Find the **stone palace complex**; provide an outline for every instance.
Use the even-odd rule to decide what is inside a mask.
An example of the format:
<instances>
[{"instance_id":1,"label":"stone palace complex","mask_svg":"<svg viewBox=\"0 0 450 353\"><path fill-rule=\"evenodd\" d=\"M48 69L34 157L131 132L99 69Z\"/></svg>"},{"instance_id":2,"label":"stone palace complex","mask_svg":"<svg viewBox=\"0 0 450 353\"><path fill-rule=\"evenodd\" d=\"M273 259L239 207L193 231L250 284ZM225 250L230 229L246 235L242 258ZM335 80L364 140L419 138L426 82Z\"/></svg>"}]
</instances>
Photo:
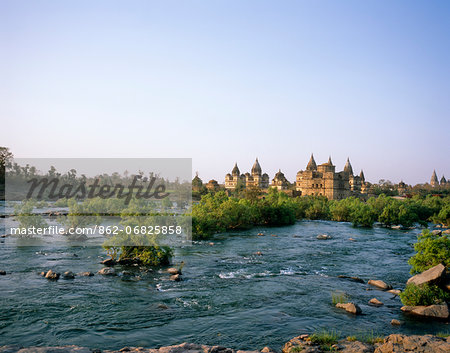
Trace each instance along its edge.
<instances>
[{"instance_id":1,"label":"stone palace complex","mask_svg":"<svg viewBox=\"0 0 450 353\"><path fill-rule=\"evenodd\" d=\"M231 172L225 175L225 184L220 184L215 180L211 180L204 186L197 174L192 181L192 186L194 191L199 191L203 186L206 190L213 191L224 189L230 193L236 190L249 189L256 188L264 192L271 187L292 195L293 196L304 196L311 195L324 196L331 200L337 200L346 198L352 196L367 198L373 194L373 185L366 181L362 169L359 175L355 175L349 159L347 161L342 171L337 171L330 157L326 163L317 165L312 154L311 157L305 169L297 172L295 182L290 183L280 169L271 181L268 174L263 172L257 157L250 172L241 173L236 162ZM428 186L437 190L450 187L450 183L444 176L439 180L435 171L434 171L431 178L430 184L423 184ZM405 196L411 187L402 181L397 186L389 182L389 191L396 190L400 196Z\"/></svg>"},{"instance_id":2,"label":"stone palace complex","mask_svg":"<svg viewBox=\"0 0 450 353\"><path fill-rule=\"evenodd\" d=\"M367 193L368 185L365 181L363 170L359 175L354 176L352 167L348 159L343 171L336 172L336 168L329 157L328 162L318 165L316 163L312 154L305 170L300 170L297 174L294 185L290 184L280 169L269 184L269 177L265 172L264 174L257 158L250 173L241 174L236 163L231 172L225 176L225 188L228 190L233 190L240 185L245 188L256 187L262 189L266 189L270 186L275 187L280 190L294 190L298 196L309 195L321 195L325 196L329 199L342 199L353 195L356 196Z\"/></svg>"}]
</instances>

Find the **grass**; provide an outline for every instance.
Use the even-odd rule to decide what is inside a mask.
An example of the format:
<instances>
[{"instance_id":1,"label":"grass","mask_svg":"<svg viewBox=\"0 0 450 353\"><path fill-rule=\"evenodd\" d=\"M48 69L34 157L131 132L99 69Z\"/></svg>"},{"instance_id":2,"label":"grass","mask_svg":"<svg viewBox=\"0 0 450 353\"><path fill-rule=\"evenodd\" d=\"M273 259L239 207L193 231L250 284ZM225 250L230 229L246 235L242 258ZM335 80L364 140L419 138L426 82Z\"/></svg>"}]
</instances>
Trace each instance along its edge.
<instances>
[{"instance_id":1,"label":"grass","mask_svg":"<svg viewBox=\"0 0 450 353\"><path fill-rule=\"evenodd\" d=\"M448 332L438 332L436 335L437 337L446 338L450 336L450 333Z\"/></svg>"},{"instance_id":2,"label":"grass","mask_svg":"<svg viewBox=\"0 0 450 353\"><path fill-rule=\"evenodd\" d=\"M317 332L311 335L309 338L311 342L319 345L321 349L327 351L331 351L332 347L331 346L337 343L340 336L340 335L337 331L333 330L330 331L326 330L322 330L324 331Z\"/></svg>"},{"instance_id":3,"label":"grass","mask_svg":"<svg viewBox=\"0 0 450 353\"><path fill-rule=\"evenodd\" d=\"M357 340L356 336L349 336L345 339L348 340L346 341L353 342Z\"/></svg>"},{"instance_id":4,"label":"grass","mask_svg":"<svg viewBox=\"0 0 450 353\"><path fill-rule=\"evenodd\" d=\"M384 341L384 337L374 333L373 329L372 331L363 333L357 336L359 341L364 342L370 344L380 343Z\"/></svg>"},{"instance_id":5,"label":"grass","mask_svg":"<svg viewBox=\"0 0 450 353\"><path fill-rule=\"evenodd\" d=\"M303 349L304 351L304 347L298 346L294 346L296 347L292 347L289 351L291 353L297 353L302 351Z\"/></svg>"},{"instance_id":6,"label":"grass","mask_svg":"<svg viewBox=\"0 0 450 353\"><path fill-rule=\"evenodd\" d=\"M338 291L331 293L332 297L332 302L334 306L338 303L348 303L349 299L349 296L344 292Z\"/></svg>"}]
</instances>

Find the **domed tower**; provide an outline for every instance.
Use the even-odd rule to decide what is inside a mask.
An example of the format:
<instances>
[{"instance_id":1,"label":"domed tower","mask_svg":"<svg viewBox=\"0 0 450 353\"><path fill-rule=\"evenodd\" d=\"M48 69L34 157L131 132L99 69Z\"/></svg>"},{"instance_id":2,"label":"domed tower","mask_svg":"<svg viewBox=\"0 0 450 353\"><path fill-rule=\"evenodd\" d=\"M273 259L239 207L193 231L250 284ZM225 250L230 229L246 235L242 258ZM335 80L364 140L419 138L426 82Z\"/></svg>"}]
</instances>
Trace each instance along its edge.
<instances>
[{"instance_id":1,"label":"domed tower","mask_svg":"<svg viewBox=\"0 0 450 353\"><path fill-rule=\"evenodd\" d=\"M235 165L233 169L231 175L230 173L226 174L225 179L225 188L227 189L234 190L236 187L241 177L240 175L240 171L237 165L237 163L235 163Z\"/></svg>"},{"instance_id":2,"label":"domed tower","mask_svg":"<svg viewBox=\"0 0 450 353\"><path fill-rule=\"evenodd\" d=\"M272 187L274 187L278 189L279 190L284 190L288 189L289 185L289 183L286 178L284 174L283 174L280 169L279 172L276 173L273 180L272 181Z\"/></svg>"},{"instance_id":3,"label":"domed tower","mask_svg":"<svg viewBox=\"0 0 450 353\"><path fill-rule=\"evenodd\" d=\"M313 154L311 154L311 157L307 165L306 170L309 171L315 171L317 170L317 166L313 156Z\"/></svg>"},{"instance_id":4,"label":"domed tower","mask_svg":"<svg viewBox=\"0 0 450 353\"><path fill-rule=\"evenodd\" d=\"M434 169L431 179L430 184L434 187L439 186L439 182L435 171Z\"/></svg>"},{"instance_id":5,"label":"domed tower","mask_svg":"<svg viewBox=\"0 0 450 353\"><path fill-rule=\"evenodd\" d=\"M262 174L262 170L260 165L258 161L258 158L256 158L256 159L251 170L252 177L253 176L261 176Z\"/></svg>"},{"instance_id":6,"label":"domed tower","mask_svg":"<svg viewBox=\"0 0 450 353\"><path fill-rule=\"evenodd\" d=\"M203 184L203 183L199 176L198 177L198 172L196 172L196 176L193 178L192 183L192 188L194 191L198 191L202 188Z\"/></svg>"}]
</instances>

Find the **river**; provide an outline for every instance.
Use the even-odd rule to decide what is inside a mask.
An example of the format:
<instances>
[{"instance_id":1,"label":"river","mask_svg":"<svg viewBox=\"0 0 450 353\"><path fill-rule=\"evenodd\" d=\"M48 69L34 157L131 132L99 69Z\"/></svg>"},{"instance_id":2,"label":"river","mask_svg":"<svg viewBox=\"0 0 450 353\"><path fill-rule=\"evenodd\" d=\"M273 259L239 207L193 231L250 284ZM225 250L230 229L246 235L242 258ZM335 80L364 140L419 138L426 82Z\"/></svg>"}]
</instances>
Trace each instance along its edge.
<instances>
[{"instance_id":1,"label":"river","mask_svg":"<svg viewBox=\"0 0 450 353\"><path fill-rule=\"evenodd\" d=\"M0 245L0 270L8 271L6 276L0 276L0 340L1 344L40 345L63 345L74 344L91 348L116 349L126 346L156 347L184 342L215 344L237 349L260 349L267 345L277 349L294 336L323 329L335 329L343 335L366 334L382 335L399 332L413 334L448 332L448 325L442 323L422 322L401 314L399 298L364 284L336 277L340 275L358 276L365 280L380 279L402 290L409 275L408 259L414 253L413 245L420 230L401 231L382 228L365 229L353 228L351 224L326 221L301 221L292 226L279 228L258 228L247 231L220 234L207 241L201 241L175 250L174 263L185 262L182 282L171 282L164 271L160 270L128 276L105 277L98 275L54 282L43 278L37 273L51 269L61 272L99 271L103 266L99 263L105 256L104 250L97 246L71 246L67 244L44 244L37 246L21 246L17 239L8 236ZM331 293L337 290L345 291L352 300L361 306L363 315L353 316L333 307ZM368 302L374 296L385 304L380 307L369 306ZM325 233L333 237L328 240L317 240L316 235ZM398 327L390 326L390 320L396 318L404 323Z\"/></svg>"}]
</instances>

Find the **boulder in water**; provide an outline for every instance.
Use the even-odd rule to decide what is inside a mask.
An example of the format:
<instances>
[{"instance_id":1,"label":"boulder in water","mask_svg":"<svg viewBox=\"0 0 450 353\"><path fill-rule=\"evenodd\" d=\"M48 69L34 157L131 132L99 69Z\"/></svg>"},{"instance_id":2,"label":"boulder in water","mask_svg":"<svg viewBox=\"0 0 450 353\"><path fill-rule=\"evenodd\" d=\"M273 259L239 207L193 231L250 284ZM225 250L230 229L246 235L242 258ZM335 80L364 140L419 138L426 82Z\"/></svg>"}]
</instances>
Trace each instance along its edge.
<instances>
[{"instance_id":1,"label":"boulder in water","mask_svg":"<svg viewBox=\"0 0 450 353\"><path fill-rule=\"evenodd\" d=\"M408 279L407 284L414 284L418 286L425 284L429 284L433 283L438 282L445 276L446 268L443 264L439 264L423 272Z\"/></svg>"},{"instance_id":2,"label":"boulder in water","mask_svg":"<svg viewBox=\"0 0 450 353\"><path fill-rule=\"evenodd\" d=\"M63 278L66 279L74 279L75 277L74 273L70 271L67 271L63 273Z\"/></svg>"},{"instance_id":3,"label":"boulder in water","mask_svg":"<svg viewBox=\"0 0 450 353\"><path fill-rule=\"evenodd\" d=\"M101 275L112 276L116 274L114 268L108 267L106 267L104 268L97 272Z\"/></svg>"},{"instance_id":4,"label":"boulder in water","mask_svg":"<svg viewBox=\"0 0 450 353\"><path fill-rule=\"evenodd\" d=\"M341 308L346 310L348 312L357 315L362 313L362 311L360 307L357 304L353 303L337 303L336 306L337 308Z\"/></svg>"},{"instance_id":5,"label":"boulder in water","mask_svg":"<svg viewBox=\"0 0 450 353\"><path fill-rule=\"evenodd\" d=\"M447 304L438 304L440 305L418 306L405 306L401 307L402 311L418 316L430 318L441 319L446 319L450 318L449 308Z\"/></svg>"},{"instance_id":6,"label":"boulder in water","mask_svg":"<svg viewBox=\"0 0 450 353\"><path fill-rule=\"evenodd\" d=\"M54 271L50 270L45 274L45 278L49 279L50 280L58 280L60 277L60 273L52 272Z\"/></svg>"},{"instance_id":7,"label":"boulder in water","mask_svg":"<svg viewBox=\"0 0 450 353\"><path fill-rule=\"evenodd\" d=\"M2 270L0 270L0 275L6 275L6 271Z\"/></svg>"},{"instance_id":8,"label":"boulder in water","mask_svg":"<svg viewBox=\"0 0 450 353\"><path fill-rule=\"evenodd\" d=\"M170 268L168 268L167 271L170 275L174 275L181 274L181 271L179 269L172 267Z\"/></svg>"},{"instance_id":9,"label":"boulder in water","mask_svg":"<svg viewBox=\"0 0 450 353\"><path fill-rule=\"evenodd\" d=\"M77 275L82 276L88 276L86 277L94 276L94 273L89 271L85 272L82 272Z\"/></svg>"},{"instance_id":10,"label":"boulder in water","mask_svg":"<svg viewBox=\"0 0 450 353\"><path fill-rule=\"evenodd\" d=\"M176 275L171 275L169 279L173 281L177 281L177 282L182 280L181 275L179 274L174 274Z\"/></svg>"},{"instance_id":11,"label":"boulder in water","mask_svg":"<svg viewBox=\"0 0 450 353\"><path fill-rule=\"evenodd\" d=\"M386 284L384 281L380 280L369 280L368 283L370 285L377 287L381 289L386 290L392 289L392 287L391 286Z\"/></svg>"},{"instance_id":12,"label":"boulder in water","mask_svg":"<svg viewBox=\"0 0 450 353\"><path fill-rule=\"evenodd\" d=\"M316 238L320 240L327 240L333 238L329 235L325 234L320 234L319 236L318 234Z\"/></svg>"},{"instance_id":13,"label":"boulder in water","mask_svg":"<svg viewBox=\"0 0 450 353\"><path fill-rule=\"evenodd\" d=\"M376 306L380 306L384 305L383 302L382 302L376 298L371 298L373 299L369 300L369 304Z\"/></svg>"},{"instance_id":14,"label":"boulder in water","mask_svg":"<svg viewBox=\"0 0 450 353\"><path fill-rule=\"evenodd\" d=\"M388 292L393 294L397 296L401 293L401 290L395 289L391 289L386 292Z\"/></svg>"},{"instance_id":15,"label":"boulder in water","mask_svg":"<svg viewBox=\"0 0 450 353\"><path fill-rule=\"evenodd\" d=\"M354 276L338 275L337 277L339 278L352 280L352 281L360 283L364 283L366 282L362 279L358 277Z\"/></svg>"}]
</instances>

